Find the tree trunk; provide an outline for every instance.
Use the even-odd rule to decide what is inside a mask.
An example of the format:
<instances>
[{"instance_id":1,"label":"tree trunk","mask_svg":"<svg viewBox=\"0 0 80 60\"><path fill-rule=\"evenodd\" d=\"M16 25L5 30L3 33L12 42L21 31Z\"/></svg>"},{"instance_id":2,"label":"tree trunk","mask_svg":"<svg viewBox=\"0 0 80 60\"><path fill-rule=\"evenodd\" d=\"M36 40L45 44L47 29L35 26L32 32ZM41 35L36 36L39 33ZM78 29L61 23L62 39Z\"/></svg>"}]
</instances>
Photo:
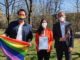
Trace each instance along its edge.
<instances>
[{"instance_id":1,"label":"tree trunk","mask_svg":"<svg viewBox=\"0 0 80 60\"><path fill-rule=\"evenodd\" d=\"M10 21L9 12L9 5L8 0L6 0L6 16L8 23L9 26L9 19Z\"/></svg>"},{"instance_id":2,"label":"tree trunk","mask_svg":"<svg viewBox=\"0 0 80 60\"><path fill-rule=\"evenodd\" d=\"M32 19L30 19L32 11L32 0L29 0L30 4L28 4L27 0L25 0L28 12L28 21L30 25L30 20Z\"/></svg>"}]
</instances>

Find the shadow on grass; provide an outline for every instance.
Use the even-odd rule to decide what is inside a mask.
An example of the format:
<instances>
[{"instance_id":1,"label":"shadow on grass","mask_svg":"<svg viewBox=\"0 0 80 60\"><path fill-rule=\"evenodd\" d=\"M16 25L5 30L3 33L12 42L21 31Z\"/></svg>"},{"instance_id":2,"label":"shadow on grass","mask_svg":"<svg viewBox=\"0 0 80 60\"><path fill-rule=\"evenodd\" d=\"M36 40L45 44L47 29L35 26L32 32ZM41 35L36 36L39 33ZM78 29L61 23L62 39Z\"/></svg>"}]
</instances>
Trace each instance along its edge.
<instances>
[{"instance_id":1,"label":"shadow on grass","mask_svg":"<svg viewBox=\"0 0 80 60\"><path fill-rule=\"evenodd\" d=\"M78 60L76 59L80 58L80 53L75 52L75 53L72 54L72 56L75 55L78 56L72 59L73 60Z\"/></svg>"},{"instance_id":2,"label":"shadow on grass","mask_svg":"<svg viewBox=\"0 0 80 60\"><path fill-rule=\"evenodd\" d=\"M37 60L37 58L38 57L34 56L29 59L31 60Z\"/></svg>"},{"instance_id":3,"label":"shadow on grass","mask_svg":"<svg viewBox=\"0 0 80 60\"><path fill-rule=\"evenodd\" d=\"M72 60L76 60L80 59L80 53L76 52L72 53L72 56L76 56L72 58ZM53 59L57 58L56 55L56 53L51 53L51 54L50 58L54 58ZM64 58L65 58L65 57L64 56Z\"/></svg>"},{"instance_id":4,"label":"shadow on grass","mask_svg":"<svg viewBox=\"0 0 80 60\"><path fill-rule=\"evenodd\" d=\"M28 57L25 59L29 58L29 60L37 60L37 54L27 54L26 56Z\"/></svg>"},{"instance_id":5,"label":"shadow on grass","mask_svg":"<svg viewBox=\"0 0 80 60\"><path fill-rule=\"evenodd\" d=\"M76 56L72 58L72 60L76 60L80 58L80 53L76 52L72 53L72 56ZM37 58L37 55L35 54L28 54L28 56L33 56L29 59L31 60L36 60ZM56 53L54 52L53 51L50 55L50 59L56 59L57 57L56 58ZM65 58L65 57L64 56L64 58ZM35 58L36 58L36 59L35 59Z\"/></svg>"},{"instance_id":6,"label":"shadow on grass","mask_svg":"<svg viewBox=\"0 0 80 60\"><path fill-rule=\"evenodd\" d=\"M80 53L76 52L71 55L78 55L80 58Z\"/></svg>"},{"instance_id":7,"label":"shadow on grass","mask_svg":"<svg viewBox=\"0 0 80 60\"><path fill-rule=\"evenodd\" d=\"M80 53L76 52L74 52L73 51L72 56L75 56L71 59L74 60L79 60L80 58ZM37 54L36 53L34 54L27 54L26 56L30 57L30 60L37 60ZM50 56L50 60L51 59L55 60L56 58L56 53L54 52L52 52ZM0 57L4 58L5 56L4 55L0 55ZM64 58L65 58L65 57L64 56Z\"/></svg>"}]
</instances>

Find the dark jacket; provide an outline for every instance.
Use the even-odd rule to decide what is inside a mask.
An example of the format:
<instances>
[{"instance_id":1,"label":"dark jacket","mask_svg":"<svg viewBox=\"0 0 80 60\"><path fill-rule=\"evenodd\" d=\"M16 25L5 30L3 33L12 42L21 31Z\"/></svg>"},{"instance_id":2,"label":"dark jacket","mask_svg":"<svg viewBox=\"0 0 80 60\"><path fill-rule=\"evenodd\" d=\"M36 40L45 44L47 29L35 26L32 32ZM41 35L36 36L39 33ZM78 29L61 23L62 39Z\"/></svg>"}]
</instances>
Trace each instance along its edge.
<instances>
[{"instance_id":1,"label":"dark jacket","mask_svg":"<svg viewBox=\"0 0 80 60\"><path fill-rule=\"evenodd\" d=\"M11 22L5 32L10 38L12 38L16 39L17 34L19 26L19 22L18 21L15 21ZM29 42L28 41L30 38L32 41L33 35L31 26L27 23L25 21L25 23L22 28L22 37L23 41Z\"/></svg>"},{"instance_id":2,"label":"dark jacket","mask_svg":"<svg viewBox=\"0 0 80 60\"><path fill-rule=\"evenodd\" d=\"M74 36L73 38L73 32L71 24L67 22L65 24L65 34L69 33L68 32L69 29L70 31L71 38L67 37L66 38L66 42L61 42L59 41L62 36L60 25L60 22L57 22L57 23L53 25L53 34L55 42L55 48L60 47L64 44L68 47L71 47L72 49L73 45L73 40Z\"/></svg>"}]
</instances>

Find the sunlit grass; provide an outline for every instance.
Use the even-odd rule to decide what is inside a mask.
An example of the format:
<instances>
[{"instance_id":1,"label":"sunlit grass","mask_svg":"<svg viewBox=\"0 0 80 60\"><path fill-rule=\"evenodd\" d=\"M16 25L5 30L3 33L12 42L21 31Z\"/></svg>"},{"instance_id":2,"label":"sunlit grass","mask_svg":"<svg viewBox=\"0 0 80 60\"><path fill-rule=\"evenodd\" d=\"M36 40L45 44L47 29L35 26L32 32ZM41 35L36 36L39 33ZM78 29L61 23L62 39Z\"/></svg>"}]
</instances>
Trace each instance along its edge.
<instances>
[{"instance_id":1,"label":"sunlit grass","mask_svg":"<svg viewBox=\"0 0 80 60\"><path fill-rule=\"evenodd\" d=\"M25 55L25 60L37 60L37 55L36 48L35 39L35 35L34 33L34 37L31 43L33 44L29 47L29 52L28 50L26 57ZM72 54L72 60L80 60L80 39L76 38L74 40L74 46ZM54 42L53 44L53 50L51 52L50 60L56 60L56 53L54 47ZM0 60L6 60L6 56L3 54L1 50L0 51ZM0 35L4 33L4 30L0 30ZM63 60L65 60L64 57Z\"/></svg>"}]
</instances>

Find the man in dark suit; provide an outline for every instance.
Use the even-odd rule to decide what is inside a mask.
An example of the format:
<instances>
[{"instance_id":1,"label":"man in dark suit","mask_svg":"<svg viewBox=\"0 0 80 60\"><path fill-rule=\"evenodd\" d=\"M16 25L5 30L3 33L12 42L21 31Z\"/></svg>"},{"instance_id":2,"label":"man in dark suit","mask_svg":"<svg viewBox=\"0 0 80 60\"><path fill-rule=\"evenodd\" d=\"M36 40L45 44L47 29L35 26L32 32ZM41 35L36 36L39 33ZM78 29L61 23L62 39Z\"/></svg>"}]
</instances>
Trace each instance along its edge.
<instances>
[{"instance_id":1,"label":"man in dark suit","mask_svg":"<svg viewBox=\"0 0 80 60\"><path fill-rule=\"evenodd\" d=\"M73 46L73 32L71 24L68 22L66 22L66 16L64 12L59 12L58 15L58 19L59 21L55 24L53 26L53 32L55 43L56 52L57 56L57 60L62 60L63 54L65 54L65 60L71 60L71 54Z\"/></svg>"}]
</instances>

